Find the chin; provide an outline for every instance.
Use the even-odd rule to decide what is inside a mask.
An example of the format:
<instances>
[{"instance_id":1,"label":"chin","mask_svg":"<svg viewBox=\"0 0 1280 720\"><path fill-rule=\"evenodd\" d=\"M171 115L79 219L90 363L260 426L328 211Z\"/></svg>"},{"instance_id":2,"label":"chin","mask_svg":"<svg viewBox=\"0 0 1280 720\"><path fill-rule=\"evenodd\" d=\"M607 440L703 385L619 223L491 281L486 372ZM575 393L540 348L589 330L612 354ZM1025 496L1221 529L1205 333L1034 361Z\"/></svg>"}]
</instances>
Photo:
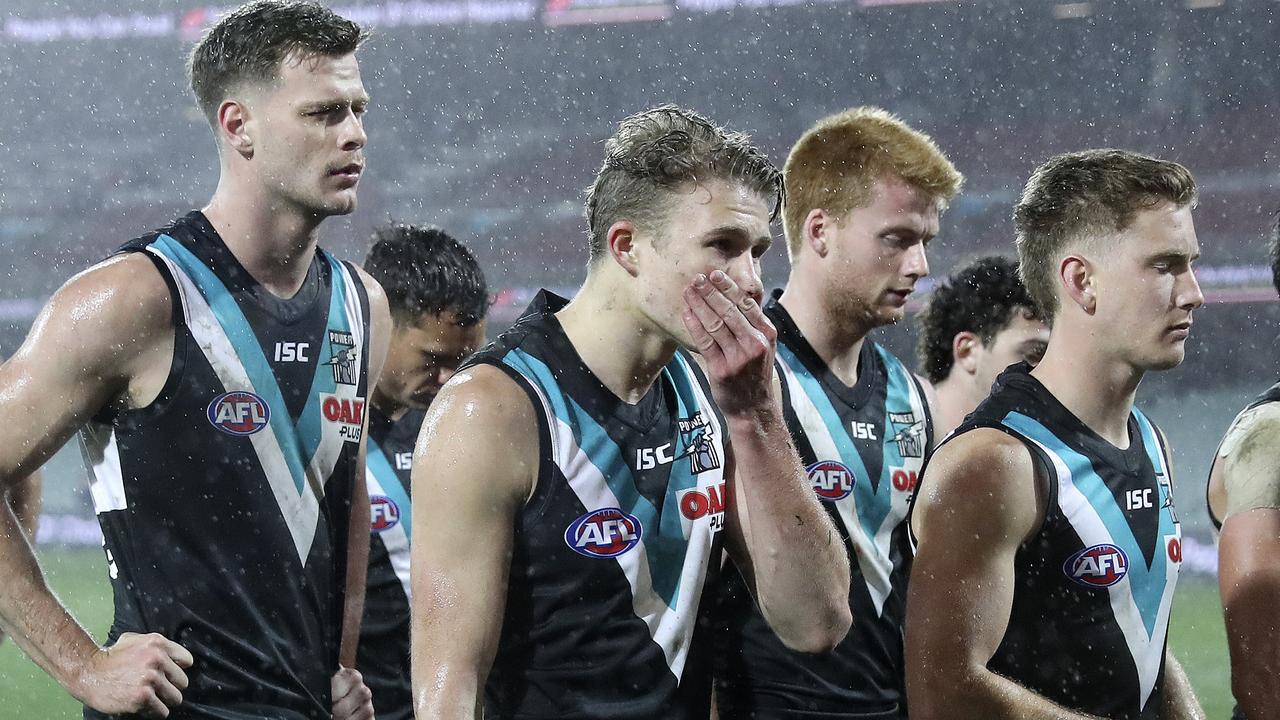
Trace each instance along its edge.
<instances>
[{"instance_id":1,"label":"chin","mask_svg":"<svg viewBox=\"0 0 1280 720\"><path fill-rule=\"evenodd\" d=\"M1167 352L1152 358L1146 364L1147 370L1160 371L1173 369L1182 363L1185 357L1185 350L1180 347L1173 351Z\"/></svg>"}]
</instances>

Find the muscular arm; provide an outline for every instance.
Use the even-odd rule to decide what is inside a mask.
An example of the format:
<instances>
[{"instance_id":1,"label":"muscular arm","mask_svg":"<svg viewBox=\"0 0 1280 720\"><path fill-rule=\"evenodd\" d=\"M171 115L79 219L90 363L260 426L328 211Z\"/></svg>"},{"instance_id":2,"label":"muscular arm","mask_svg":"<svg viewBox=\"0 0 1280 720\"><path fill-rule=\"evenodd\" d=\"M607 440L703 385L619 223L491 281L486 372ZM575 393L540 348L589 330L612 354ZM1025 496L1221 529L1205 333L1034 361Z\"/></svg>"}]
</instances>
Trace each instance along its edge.
<instances>
[{"instance_id":1,"label":"muscular arm","mask_svg":"<svg viewBox=\"0 0 1280 720\"><path fill-rule=\"evenodd\" d=\"M413 462L412 481L414 541L411 550L413 604L412 621L412 671L417 720L482 718L484 687L496 653L503 621L516 515L531 493L539 469L537 426L530 400L512 379L494 367L478 366L454 376L432 403L420 433Z\"/></svg>"},{"instance_id":2,"label":"muscular arm","mask_svg":"<svg viewBox=\"0 0 1280 720\"><path fill-rule=\"evenodd\" d=\"M987 669L1007 629L1013 601L1015 551L1042 521L1034 466L1028 450L1019 442L995 429L973 430L943 446L931 460L911 519L918 545L908 590L906 636L907 692L913 720L1004 720L1080 720L1091 717L1070 711Z\"/></svg>"},{"instance_id":3,"label":"muscular arm","mask_svg":"<svg viewBox=\"0 0 1280 720\"><path fill-rule=\"evenodd\" d=\"M1280 603L1280 509L1275 501L1280 492L1280 419L1274 417L1252 424L1235 443L1224 442L1225 455L1217 460L1222 473L1226 512L1219 545L1220 562L1219 577L1232 665L1232 687L1234 696L1250 720L1280 719L1280 616L1275 612Z\"/></svg>"},{"instance_id":4,"label":"muscular arm","mask_svg":"<svg viewBox=\"0 0 1280 720\"><path fill-rule=\"evenodd\" d=\"M150 402L163 384L172 352L171 303L162 279L147 259L136 255L110 260L72 279L49 301L17 354L0 368L0 490L8 494L52 455L86 419L112 402L138 406ZM158 636L125 636L111 649L101 649L55 597L46 584L31 547L9 503L0 503L0 577L5 577L5 591L0 594L0 627L40 666L77 698L96 709L113 712L148 711L163 717L180 700L187 681L179 666L189 666L191 659L184 649Z\"/></svg>"},{"instance_id":5,"label":"muscular arm","mask_svg":"<svg viewBox=\"0 0 1280 720\"><path fill-rule=\"evenodd\" d=\"M728 461L729 495L726 511L727 548L749 584L764 618L786 646L799 651L824 653L844 639L851 623L848 599L850 572L847 554L838 532L812 492L782 416L779 387L772 368L776 333L756 302L746 297L723 273L700 287L691 287L684 292L689 309L684 318L702 358L716 400L726 418L733 445Z\"/></svg>"}]
</instances>

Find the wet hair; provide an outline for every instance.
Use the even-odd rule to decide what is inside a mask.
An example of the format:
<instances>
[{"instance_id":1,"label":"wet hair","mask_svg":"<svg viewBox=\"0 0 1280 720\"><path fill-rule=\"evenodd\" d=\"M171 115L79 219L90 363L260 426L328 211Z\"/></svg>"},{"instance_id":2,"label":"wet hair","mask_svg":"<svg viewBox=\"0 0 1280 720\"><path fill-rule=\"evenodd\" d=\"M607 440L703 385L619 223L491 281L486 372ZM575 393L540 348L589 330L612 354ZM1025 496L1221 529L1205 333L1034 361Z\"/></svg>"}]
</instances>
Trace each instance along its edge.
<instances>
[{"instance_id":1,"label":"wet hair","mask_svg":"<svg viewBox=\"0 0 1280 720\"><path fill-rule=\"evenodd\" d=\"M1050 323L1058 308L1057 285L1057 263L1072 243L1112 237L1128 228L1139 211L1151 209L1167 201L1179 207L1195 204L1196 186L1191 173L1178 163L1118 149L1095 149L1055 156L1036 169L1028 181L1014 213L1021 276L1043 317Z\"/></svg>"},{"instance_id":2,"label":"wet hair","mask_svg":"<svg viewBox=\"0 0 1280 720\"><path fill-rule=\"evenodd\" d=\"M775 218L781 205L782 174L745 134L725 130L695 112L672 105L665 105L638 113L623 120L614 135L606 141L604 161L586 195L585 213L590 231L590 259L593 264L607 254L607 232L615 222L626 219L657 234L667 219L670 193L687 186L719 179L740 183L759 195L770 208L770 219Z\"/></svg>"},{"instance_id":3,"label":"wet hair","mask_svg":"<svg viewBox=\"0 0 1280 720\"><path fill-rule=\"evenodd\" d=\"M1280 294L1280 212L1278 212L1276 222L1273 226L1268 243L1267 251L1272 274L1273 284L1276 289L1278 294Z\"/></svg>"},{"instance_id":4,"label":"wet hair","mask_svg":"<svg viewBox=\"0 0 1280 720\"><path fill-rule=\"evenodd\" d=\"M917 348L917 357L924 374L932 383L939 383L948 377L954 364L953 343L955 336L962 332L971 332L978 336L984 345L990 345L999 333L1010 326L1017 314L1026 313L1030 318L1039 319L1032 298L1019 278L1017 264L1011 259L999 255L975 260L943 281L932 291L926 307L918 316L921 332Z\"/></svg>"},{"instance_id":5,"label":"wet hair","mask_svg":"<svg viewBox=\"0 0 1280 720\"><path fill-rule=\"evenodd\" d=\"M355 52L367 36L361 27L317 3L292 0L255 0L232 10L209 29L191 52L189 63L190 83L199 107L210 121L214 122L218 106L237 88L250 83L270 83L279 78L282 63L292 55L339 57Z\"/></svg>"},{"instance_id":6,"label":"wet hair","mask_svg":"<svg viewBox=\"0 0 1280 720\"><path fill-rule=\"evenodd\" d=\"M374 242L364 263L365 270L381 284L387 296L393 318L397 324L412 324L423 316L452 312L458 324L465 326L475 325L485 317L488 307L488 292L484 274L472 252L439 227L391 223L376 228L373 238Z\"/></svg>"},{"instance_id":7,"label":"wet hair","mask_svg":"<svg viewBox=\"0 0 1280 720\"><path fill-rule=\"evenodd\" d=\"M916 130L885 110L874 107L857 107L822 119L802 135L790 152L785 165L786 201L783 213L789 252L793 257L801 246L805 220L812 209L821 209L836 217L842 217L851 210L869 204L876 181L886 176L894 176L934 197L944 207L955 197L963 183L963 177L929 136Z\"/></svg>"}]
</instances>

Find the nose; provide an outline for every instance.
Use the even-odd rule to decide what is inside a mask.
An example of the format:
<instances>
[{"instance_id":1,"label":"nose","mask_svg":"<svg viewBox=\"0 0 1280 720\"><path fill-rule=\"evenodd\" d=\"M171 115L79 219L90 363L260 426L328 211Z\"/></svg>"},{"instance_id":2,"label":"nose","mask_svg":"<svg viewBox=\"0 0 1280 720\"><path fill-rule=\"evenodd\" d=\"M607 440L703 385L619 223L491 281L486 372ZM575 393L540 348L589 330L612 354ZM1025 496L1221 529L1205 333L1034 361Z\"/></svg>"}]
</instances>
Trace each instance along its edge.
<instances>
[{"instance_id":1,"label":"nose","mask_svg":"<svg viewBox=\"0 0 1280 720\"><path fill-rule=\"evenodd\" d=\"M929 268L924 242L917 242L908 249L905 254L902 271L903 275L914 280L918 280L929 275Z\"/></svg>"},{"instance_id":2,"label":"nose","mask_svg":"<svg viewBox=\"0 0 1280 720\"><path fill-rule=\"evenodd\" d=\"M763 284L760 274L760 266L759 259L749 254L744 254L741 258L736 258L726 272L744 292L758 303L763 303Z\"/></svg>"},{"instance_id":3,"label":"nose","mask_svg":"<svg viewBox=\"0 0 1280 720\"><path fill-rule=\"evenodd\" d=\"M363 119L353 111L349 111L347 119L343 123L343 132L340 138L342 149L346 151L354 151L363 148L367 142L367 136L363 128Z\"/></svg>"},{"instance_id":4,"label":"nose","mask_svg":"<svg viewBox=\"0 0 1280 720\"><path fill-rule=\"evenodd\" d=\"M439 369L437 381L442 387L445 384L456 374L457 370L456 366L443 366Z\"/></svg>"},{"instance_id":5,"label":"nose","mask_svg":"<svg viewBox=\"0 0 1280 720\"><path fill-rule=\"evenodd\" d=\"M1178 307L1189 311L1201 307L1204 303L1203 293L1192 269L1188 268L1186 272L1179 278L1179 282L1175 289L1176 294L1175 301Z\"/></svg>"}]
</instances>

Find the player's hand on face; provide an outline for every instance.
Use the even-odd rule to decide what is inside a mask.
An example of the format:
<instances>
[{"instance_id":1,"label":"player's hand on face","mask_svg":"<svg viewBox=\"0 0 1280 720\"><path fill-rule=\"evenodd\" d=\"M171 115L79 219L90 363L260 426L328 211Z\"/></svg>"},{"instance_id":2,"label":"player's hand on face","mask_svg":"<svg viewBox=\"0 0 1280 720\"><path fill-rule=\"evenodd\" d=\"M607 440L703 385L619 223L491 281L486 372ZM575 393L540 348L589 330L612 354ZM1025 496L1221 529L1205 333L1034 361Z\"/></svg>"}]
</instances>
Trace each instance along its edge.
<instances>
[{"instance_id":1,"label":"player's hand on face","mask_svg":"<svg viewBox=\"0 0 1280 720\"><path fill-rule=\"evenodd\" d=\"M371 691L364 683L361 674L353 668L342 667L331 679L331 687L333 702L333 712L334 720L373 720L374 716Z\"/></svg>"},{"instance_id":2,"label":"player's hand on face","mask_svg":"<svg viewBox=\"0 0 1280 720\"><path fill-rule=\"evenodd\" d=\"M123 633L114 645L98 650L87 663L79 681L78 696L89 707L107 714L137 714L147 717L165 718L183 700L182 691L188 687L188 678L184 671L193 665L193 657L186 649L158 634Z\"/></svg>"},{"instance_id":3,"label":"player's hand on face","mask_svg":"<svg viewBox=\"0 0 1280 720\"><path fill-rule=\"evenodd\" d=\"M729 416L753 411L770 403L773 378L773 364L777 335L776 329L764 314L759 302L743 290L726 273L715 271L708 276L699 274L683 293L686 306L683 319L696 349L704 359L715 399L724 413Z\"/></svg>"}]
</instances>

